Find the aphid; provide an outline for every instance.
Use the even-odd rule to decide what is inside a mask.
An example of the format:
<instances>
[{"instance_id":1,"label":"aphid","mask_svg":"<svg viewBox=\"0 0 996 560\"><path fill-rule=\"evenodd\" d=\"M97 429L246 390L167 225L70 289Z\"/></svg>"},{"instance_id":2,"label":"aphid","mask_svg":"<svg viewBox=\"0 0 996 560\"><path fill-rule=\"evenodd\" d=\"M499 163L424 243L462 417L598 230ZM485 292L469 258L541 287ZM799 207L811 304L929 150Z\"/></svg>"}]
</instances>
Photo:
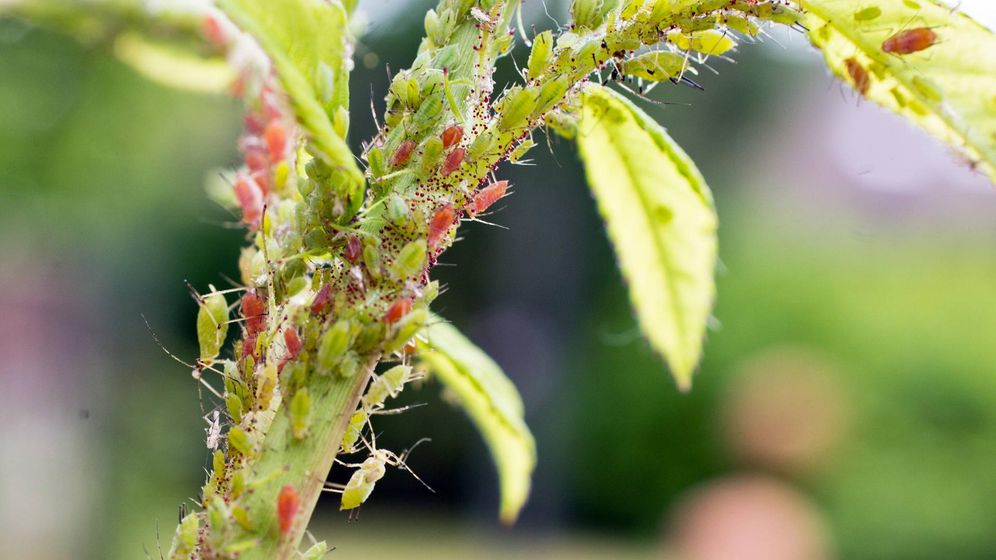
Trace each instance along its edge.
<instances>
[{"instance_id":1,"label":"aphid","mask_svg":"<svg viewBox=\"0 0 996 560\"><path fill-rule=\"evenodd\" d=\"M456 219L456 214L452 205L445 205L436 211L429 222L428 227L427 239L429 247L436 247L448 231Z\"/></svg>"},{"instance_id":2,"label":"aphid","mask_svg":"<svg viewBox=\"0 0 996 560\"><path fill-rule=\"evenodd\" d=\"M295 519L300 508L300 497L296 488L292 485L286 485L281 488L277 498L277 516L281 534L287 535L293 526Z\"/></svg>"},{"instance_id":3,"label":"aphid","mask_svg":"<svg viewBox=\"0 0 996 560\"><path fill-rule=\"evenodd\" d=\"M343 440L340 445L340 450L344 453L355 453L357 450L356 446L368 417L366 411L361 408L352 415L346 429Z\"/></svg>"},{"instance_id":4,"label":"aphid","mask_svg":"<svg viewBox=\"0 0 996 560\"><path fill-rule=\"evenodd\" d=\"M312 301L310 308L313 314L320 314L325 312L328 308L330 306L332 294L332 284L326 283L321 288Z\"/></svg>"},{"instance_id":5,"label":"aphid","mask_svg":"<svg viewBox=\"0 0 996 560\"><path fill-rule=\"evenodd\" d=\"M352 338L352 326L348 320L343 319L338 321L330 328L323 333L319 339L317 356L319 365L323 370L330 370L334 368L348 348Z\"/></svg>"},{"instance_id":6,"label":"aphid","mask_svg":"<svg viewBox=\"0 0 996 560\"><path fill-rule=\"evenodd\" d=\"M252 453L253 447L248 434L239 426L234 426L227 432L227 440L230 448L235 450L242 454L247 456Z\"/></svg>"},{"instance_id":7,"label":"aphid","mask_svg":"<svg viewBox=\"0 0 996 560\"><path fill-rule=\"evenodd\" d=\"M227 302L223 294L217 292L214 287L209 285L211 293L205 296L198 298L199 308L197 319L197 332L200 350L200 363L211 364L218 355L227 335L229 314Z\"/></svg>"},{"instance_id":8,"label":"aphid","mask_svg":"<svg viewBox=\"0 0 996 560\"><path fill-rule=\"evenodd\" d=\"M277 161L283 159L287 146L287 133L282 123L277 120L271 120L263 131L263 136L271 161Z\"/></svg>"},{"instance_id":9,"label":"aphid","mask_svg":"<svg viewBox=\"0 0 996 560\"><path fill-rule=\"evenodd\" d=\"M444 151L442 139L433 135L424 142L422 149L422 156L420 164L420 172L424 175L428 175L436 168L443 156Z\"/></svg>"},{"instance_id":10,"label":"aphid","mask_svg":"<svg viewBox=\"0 0 996 560\"><path fill-rule=\"evenodd\" d=\"M243 215L243 221L250 225L258 225L262 216L264 204L263 195L262 191L258 184L251 178L243 174L239 174L236 178L233 186L235 195L237 199Z\"/></svg>"},{"instance_id":11,"label":"aphid","mask_svg":"<svg viewBox=\"0 0 996 560\"><path fill-rule=\"evenodd\" d=\"M194 511L183 516L177 528L168 556L170 558L180 558L190 556L194 551L198 540L200 525L200 516Z\"/></svg>"},{"instance_id":12,"label":"aphid","mask_svg":"<svg viewBox=\"0 0 996 560\"><path fill-rule=\"evenodd\" d=\"M360 465L349 465L358 467L347 483L339 488L342 493L340 505L340 511L350 510L360 506L369 498L377 482L384 477L388 465L405 469L421 483L431 490L404 462L412 449L424 440L420 440L416 445L399 456L390 451L376 448L375 443L372 447L370 456Z\"/></svg>"},{"instance_id":13,"label":"aphid","mask_svg":"<svg viewBox=\"0 0 996 560\"><path fill-rule=\"evenodd\" d=\"M395 261L392 265L391 271L396 279L401 280L409 278L418 274L424 270L427 248L426 242L423 238L410 242L403 247Z\"/></svg>"},{"instance_id":14,"label":"aphid","mask_svg":"<svg viewBox=\"0 0 996 560\"><path fill-rule=\"evenodd\" d=\"M461 146L450 151L446 156L441 167L440 171L443 176L448 176L459 168L463 162L466 151Z\"/></svg>"},{"instance_id":15,"label":"aphid","mask_svg":"<svg viewBox=\"0 0 996 560\"><path fill-rule=\"evenodd\" d=\"M527 138L517 145L512 151L509 156L509 161L512 163L518 163L525 156L527 152L535 146L535 142L531 138Z\"/></svg>"},{"instance_id":16,"label":"aphid","mask_svg":"<svg viewBox=\"0 0 996 560\"><path fill-rule=\"evenodd\" d=\"M882 13L881 9L876 6L872 6L867 8L862 9L854 13L854 19L857 21L869 21L878 18Z\"/></svg>"},{"instance_id":17,"label":"aphid","mask_svg":"<svg viewBox=\"0 0 996 560\"><path fill-rule=\"evenodd\" d=\"M383 151L378 147L371 147L366 154L370 173L373 178L379 178L388 173L385 165Z\"/></svg>"},{"instance_id":18,"label":"aphid","mask_svg":"<svg viewBox=\"0 0 996 560\"><path fill-rule=\"evenodd\" d=\"M416 146L415 142L411 140L406 140L401 143L392 156L391 161L392 167L397 167L405 165L409 161Z\"/></svg>"},{"instance_id":19,"label":"aphid","mask_svg":"<svg viewBox=\"0 0 996 560\"><path fill-rule=\"evenodd\" d=\"M375 280L379 280L382 276L380 251L374 243L368 243L364 245L362 253L363 260L369 275Z\"/></svg>"},{"instance_id":20,"label":"aphid","mask_svg":"<svg viewBox=\"0 0 996 560\"><path fill-rule=\"evenodd\" d=\"M344 257L351 263L355 264L361 256L362 252L362 243L358 236L350 236L347 242L343 252Z\"/></svg>"},{"instance_id":21,"label":"aphid","mask_svg":"<svg viewBox=\"0 0 996 560\"><path fill-rule=\"evenodd\" d=\"M673 52L657 51L643 54L622 62L619 67L622 74L655 82L680 78L686 67L686 56Z\"/></svg>"},{"instance_id":22,"label":"aphid","mask_svg":"<svg viewBox=\"0 0 996 560\"><path fill-rule=\"evenodd\" d=\"M937 35L932 29L925 27L920 27L899 32L893 35L884 41L881 48L884 52L899 55L903 55L910 54L925 50L935 44L937 40Z\"/></svg>"},{"instance_id":23,"label":"aphid","mask_svg":"<svg viewBox=\"0 0 996 560\"><path fill-rule=\"evenodd\" d=\"M560 76L555 80L549 81L541 87L532 112L529 118L536 119L549 111L560 102L570 86L567 76Z\"/></svg>"},{"instance_id":24,"label":"aphid","mask_svg":"<svg viewBox=\"0 0 996 560\"><path fill-rule=\"evenodd\" d=\"M302 387L296 391L291 399L290 406L288 410L290 417L293 437L297 439L302 439L307 435L310 422L310 396L306 387Z\"/></svg>"},{"instance_id":25,"label":"aphid","mask_svg":"<svg viewBox=\"0 0 996 560\"><path fill-rule=\"evenodd\" d=\"M548 30L541 33L534 38L532 49L528 58L527 71L527 78L531 80L537 79L546 71L552 57L553 41L552 31Z\"/></svg>"},{"instance_id":26,"label":"aphid","mask_svg":"<svg viewBox=\"0 0 996 560\"><path fill-rule=\"evenodd\" d=\"M499 114L498 119L498 129L502 131L512 130L522 126L535 107L539 89L534 87L524 88L515 86L508 89L505 95L498 103L497 110Z\"/></svg>"},{"instance_id":27,"label":"aphid","mask_svg":"<svg viewBox=\"0 0 996 560\"><path fill-rule=\"evenodd\" d=\"M386 313L384 319L388 325L396 323L411 311L412 306L414 302L412 298L406 297L402 297L391 304Z\"/></svg>"},{"instance_id":28,"label":"aphid","mask_svg":"<svg viewBox=\"0 0 996 560\"><path fill-rule=\"evenodd\" d=\"M446 128L441 135L441 138L444 150L447 150L460 142L463 136L463 129L460 125L454 124Z\"/></svg>"},{"instance_id":29,"label":"aphid","mask_svg":"<svg viewBox=\"0 0 996 560\"><path fill-rule=\"evenodd\" d=\"M245 155L244 159L247 168L251 174L266 171L269 164L265 150L259 147L249 147L244 150Z\"/></svg>"},{"instance_id":30,"label":"aphid","mask_svg":"<svg viewBox=\"0 0 996 560\"><path fill-rule=\"evenodd\" d=\"M437 118L443 110L445 93L440 87L440 91L427 96L421 104L414 116L413 123L418 130L425 130L426 128L436 124Z\"/></svg>"},{"instance_id":31,"label":"aphid","mask_svg":"<svg viewBox=\"0 0 996 560\"><path fill-rule=\"evenodd\" d=\"M472 205L472 212L474 215L479 214L485 211L506 194L508 183L507 179L493 183L482 189L475 194Z\"/></svg>"},{"instance_id":32,"label":"aphid","mask_svg":"<svg viewBox=\"0 0 996 560\"><path fill-rule=\"evenodd\" d=\"M321 560L329 553L328 546L324 540L313 545L301 554L300 560Z\"/></svg>"},{"instance_id":33,"label":"aphid","mask_svg":"<svg viewBox=\"0 0 996 560\"><path fill-rule=\"evenodd\" d=\"M294 359L299 355L303 347L303 343L299 336L296 328L292 327L287 327L283 333L284 342L288 352L288 359Z\"/></svg>"},{"instance_id":34,"label":"aphid","mask_svg":"<svg viewBox=\"0 0 996 560\"><path fill-rule=\"evenodd\" d=\"M496 136L489 130L483 130L471 143L466 154L471 161L477 161L483 156L494 148L496 141Z\"/></svg>"},{"instance_id":35,"label":"aphid","mask_svg":"<svg viewBox=\"0 0 996 560\"><path fill-rule=\"evenodd\" d=\"M247 332L250 336L258 333L262 330L266 313L266 302L257 294L255 290L250 290L245 293L241 299L241 308L242 314L245 319L245 324Z\"/></svg>"},{"instance_id":36,"label":"aphid","mask_svg":"<svg viewBox=\"0 0 996 560\"><path fill-rule=\"evenodd\" d=\"M866 95L870 85L870 79L868 73L862 65L855 58L849 58L844 61L846 69L856 90L862 95Z\"/></svg>"},{"instance_id":37,"label":"aphid","mask_svg":"<svg viewBox=\"0 0 996 560\"><path fill-rule=\"evenodd\" d=\"M401 392L405 384L413 379L411 366L405 365L396 365L379 376L375 376L361 401L366 411L382 408L387 398L396 398Z\"/></svg>"}]
</instances>

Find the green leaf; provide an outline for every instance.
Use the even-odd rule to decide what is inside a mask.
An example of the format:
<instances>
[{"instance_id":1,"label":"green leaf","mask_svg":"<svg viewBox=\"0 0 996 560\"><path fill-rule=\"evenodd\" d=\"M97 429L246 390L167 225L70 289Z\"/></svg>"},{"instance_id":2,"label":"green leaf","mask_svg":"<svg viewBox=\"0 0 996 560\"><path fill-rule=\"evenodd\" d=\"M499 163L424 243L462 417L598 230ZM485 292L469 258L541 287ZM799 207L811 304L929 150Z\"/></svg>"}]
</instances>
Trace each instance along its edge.
<instances>
[{"instance_id":1,"label":"green leaf","mask_svg":"<svg viewBox=\"0 0 996 560\"><path fill-rule=\"evenodd\" d=\"M362 184L363 177L344 139L336 131L331 118L339 108L348 109L348 61L346 55L346 43L349 39L347 14L340 2L319 0L221 0L217 4L239 27L253 36L271 59L281 83L290 97L299 121L308 133L315 148L336 168L344 172L351 183Z\"/></svg>"},{"instance_id":2,"label":"green leaf","mask_svg":"<svg viewBox=\"0 0 996 560\"><path fill-rule=\"evenodd\" d=\"M866 0L806 0L800 3L807 13L806 22L812 43L822 51L831 70L853 85L869 99L907 118L938 138L961 151L972 165L996 183L996 34L951 7L932 0L880 0L871 4ZM892 37L921 29L928 30L937 37L926 48L907 54L888 53L883 50L883 43Z\"/></svg>"},{"instance_id":3,"label":"green leaf","mask_svg":"<svg viewBox=\"0 0 996 560\"><path fill-rule=\"evenodd\" d=\"M630 296L643 332L654 348L665 357L680 388L687 390L701 353L702 344L715 293L713 276L717 258L716 217L711 195L702 176L688 157L655 121L620 95L606 88L592 85L584 89L577 139L589 182L619 259L621 270L630 286Z\"/></svg>"},{"instance_id":4,"label":"green leaf","mask_svg":"<svg viewBox=\"0 0 996 560\"><path fill-rule=\"evenodd\" d=\"M227 91L234 78L230 65L220 58L205 58L167 43L149 39L136 32L124 32L114 40L114 51L118 59L130 66L139 74L152 81L169 87L201 93L216 94Z\"/></svg>"},{"instance_id":5,"label":"green leaf","mask_svg":"<svg viewBox=\"0 0 996 560\"><path fill-rule=\"evenodd\" d=\"M483 435L498 469L501 489L500 517L505 524L514 522L528 497L531 476L536 460L534 440L523 418L524 413L521 399L515 387L496 363L452 326L434 315L422 332L418 346L418 356L436 375L446 388L452 392Z\"/></svg>"}]
</instances>

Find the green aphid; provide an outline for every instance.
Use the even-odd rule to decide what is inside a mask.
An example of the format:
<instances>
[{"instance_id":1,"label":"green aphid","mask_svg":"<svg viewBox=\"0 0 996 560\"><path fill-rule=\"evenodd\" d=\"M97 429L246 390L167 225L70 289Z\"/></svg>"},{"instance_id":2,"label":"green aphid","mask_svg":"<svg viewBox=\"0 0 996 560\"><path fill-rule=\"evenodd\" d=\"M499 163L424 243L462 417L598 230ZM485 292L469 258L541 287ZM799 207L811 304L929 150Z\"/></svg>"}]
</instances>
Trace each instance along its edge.
<instances>
[{"instance_id":1,"label":"green aphid","mask_svg":"<svg viewBox=\"0 0 996 560\"><path fill-rule=\"evenodd\" d=\"M629 19L636 15L643 6L645 0L626 0L620 12L620 19Z\"/></svg>"},{"instance_id":2,"label":"green aphid","mask_svg":"<svg viewBox=\"0 0 996 560\"><path fill-rule=\"evenodd\" d=\"M197 333L200 349L200 361L205 364L212 364L219 354L227 335L228 329L229 312L227 302L223 294L217 292L214 286L209 286L211 293L201 297L199 302L200 306L197 318Z\"/></svg>"},{"instance_id":3,"label":"green aphid","mask_svg":"<svg viewBox=\"0 0 996 560\"><path fill-rule=\"evenodd\" d=\"M443 109L445 101L445 93L441 86L436 92L429 95L423 100L418 110L414 115L413 124L418 131L423 131L439 123L438 118Z\"/></svg>"},{"instance_id":4,"label":"green aphid","mask_svg":"<svg viewBox=\"0 0 996 560\"><path fill-rule=\"evenodd\" d=\"M789 26L798 24L802 21L803 17L802 13L788 6L780 5L775 6L769 19L773 22Z\"/></svg>"},{"instance_id":5,"label":"green aphid","mask_svg":"<svg viewBox=\"0 0 996 560\"><path fill-rule=\"evenodd\" d=\"M729 33L712 29L693 33L689 36L690 40L689 48L694 51L710 56L720 56L734 49L737 45L736 41L731 37Z\"/></svg>"},{"instance_id":6,"label":"green aphid","mask_svg":"<svg viewBox=\"0 0 996 560\"><path fill-rule=\"evenodd\" d=\"M338 321L321 336L319 340L317 357L319 366L323 372L328 372L332 370L342 358L348 348L352 338L353 330L350 321L346 319L343 319Z\"/></svg>"},{"instance_id":7,"label":"green aphid","mask_svg":"<svg viewBox=\"0 0 996 560\"><path fill-rule=\"evenodd\" d=\"M570 86L570 82L567 76L560 76L555 80L549 81L540 88L539 94L534 108L530 118L534 119L539 117L551 110L555 106L562 101L565 94Z\"/></svg>"},{"instance_id":8,"label":"green aphid","mask_svg":"<svg viewBox=\"0 0 996 560\"><path fill-rule=\"evenodd\" d=\"M620 65L620 71L625 75L655 82L678 79L685 69L686 57L678 53L663 51L657 51L643 54L625 61Z\"/></svg>"},{"instance_id":9,"label":"green aphid","mask_svg":"<svg viewBox=\"0 0 996 560\"><path fill-rule=\"evenodd\" d=\"M242 399L236 394L232 392L228 392L225 396L226 408L233 422L237 423L241 422L243 411L243 406Z\"/></svg>"},{"instance_id":10,"label":"green aphid","mask_svg":"<svg viewBox=\"0 0 996 560\"><path fill-rule=\"evenodd\" d=\"M296 391L291 399L289 410L290 417L293 436L297 439L303 439L307 435L311 420L310 409L310 397L307 388L303 387Z\"/></svg>"},{"instance_id":11,"label":"green aphid","mask_svg":"<svg viewBox=\"0 0 996 560\"><path fill-rule=\"evenodd\" d=\"M231 513L225 501L220 496L215 496L207 505L207 519L209 528L208 541L212 548L220 548L226 541L231 528Z\"/></svg>"},{"instance_id":12,"label":"green aphid","mask_svg":"<svg viewBox=\"0 0 996 560\"><path fill-rule=\"evenodd\" d=\"M882 13L881 8L875 6L871 6L855 12L854 17L855 21L870 21L878 18Z\"/></svg>"},{"instance_id":13,"label":"green aphid","mask_svg":"<svg viewBox=\"0 0 996 560\"><path fill-rule=\"evenodd\" d=\"M370 276L376 280L380 280L382 276L381 265L381 259L379 250L375 244L371 243L365 243L363 249L362 254L365 265Z\"/></svg>"},{"instance_id":14,"label":"green aphid","mask_svg":"<svg viewBox=\"0 0 996 560\"><path fill-rule=\"evenodd\" d=\"M528 59L527 70L527 79L534 80L541 76L547 69L551 60L553 49L553 38L552 31L548 30L541 33L534 38L532 48Z\"/></svg>"},{"instance_id":15,"label":"green aphid","mask_svg":"<svg viewBox=\"0 0 996 560\"><path fill-rule=\"evenodd\" d=\"M252 455L253 447L249 436L240 426L233 426L227 434L229 446L243 455L248 456Z\"/></svg>"},{"instance_id":16,"label":"green aphid","mask_svg":"<svg viewBox=\"0 0 996 560\"><path fill-rule=\"evenodd\" d=\"M430 38L437 46L444 44L445 40L441 41L437 39L440 32L440 17L434 9L428 9L424 18L424 27L426 36Z\"/></svg>"},{"instance_id":17,"label":"green aphid","mask_svg":"<svg viewBox=\"0 0 996 560\"><path fill-rule=\"evenodd\" d=\"M328 546L324 540L313 545L301 554L301 560L321 560L329 553Z\"/></svg>"},{"instance_id":18,"label":"green aphid","mask_svg":"<svg viewBox=\"0 0 996 560\"><path fill-rule=\"evenodd\" d=\"M357 443L359 442L360 436L368 418L366 411L361 408L352 415L347 426L343 440L340 446L341 452L349 454L358 451Z\"/></svg>"},{"instance_id":19,"label":"green aphid","mask_svg":"<svg viewBox=\"0 0 996 560\"><path fill-rule=\"evenodd\" d=\"M349 110L341 106L337 108L332 116L333 126L337 134L342 138L347 138L350 121Z\"/></svg>"},{"instance_id":20,"label":"green aphid","mask_svg":"<svg viewBox=\"0 0 996 560\"><path fill-rule=\"evenodd\" d=\"M537 144L529 137L518 144L512 151L509 156L509 161L512 163L518 163L526 154L530 150Z\"/></svg>"},{"instance_id":21,"label":"green aphid","mask_svg":"<svg viewBox=\"0 0 996 560\"><path fill-rule=\"evenodd\" d=\"M385 214L389 222L397 225L401 225L409 221L409 207L403 198L398 193L391 193L385 200Z\"/></svg>"},{"instance_id":22,"label":"green aphid","mask_svg":"<svg viewBox=\"0 0 996 560\"><path fill-rule=\"evenodd\" d=\"M392 274L395 279L401 281L414 276L423 271L425 265L427 252L427 244L425 239L420 239L410 242L403 247L399 253L397 258L391 267Z\"/></svg>"},{"instance_id":23,"label":"green aphid","mask_svg":"<svg viewBox=\"0 0 996 560\"><path fill-rule=\"evenodd\" d=\"M720 16L719 22L732 30L751 37L755 37L759 34L760 30L759 26L748 18L738 14L732 13L728 13Z\"/></svg>"},{"instance_id":24,"label":"green aphid","mask_svg":"<svg viewBox=\"0 0 996 560\"><path fill-rule=\"evenodd\" d=\"M484 130L473 140L467 149L466 158L471 161L478 161L483 156L491 151L496 146L496 138L493 132L489 130Z\"/></svg>"},{"instance_id":25,"label":"green aphid","mask_svg":"<svg viewBox=\"0 0 996 560\"><path fill-rule=\"evenodd\" d=\"M526 88L515 86L507 90L505 95L498 103L496 109L499 114L497 128L504 132L519 128L526 124L527 118L532 112L535 104L538 91L536 87Z\"/></svg>"},{"instance_id":26,"label":"green aphid","mask_svg":"<svg viewBox=\"0 0 996 560\"><path fill-rule=\"evenodd\" d=\"M387 166L383 151L380 147L375 146L369 149L366 155L367 160L371 177L377 179L387 174Z\"/></svg>"},{"instance_id":27,"label":"green aphid","mask_svg":"<svg viewBox=\"0 0 996 560\"><path fill-rule=\"evenodd\" d=\"M231 508L231 515L239 525L246 531L253 531L254 527L245 508L240 505L236 505Z\"/></svg>"},{"instance_id":28,"label":"green aphid","mask_svg":"<svg viewBox=\"0 0 996 560\"><path fill-rule=\"evenodd\" d=\"M378 346L383 339L386 331L386 326L381 322L376 321L365 324L360 331L355 342L355 347L358 352L365 353L370 352Z\"/></svg>"},{"instance_id":29,"label":"green aphid","mask_svg":"<svg viewBox=\"0 0 996 560\"><path fill-rule=\"evenodd\" d=\"M225 476L225 466L226 466L224 453L220 450L216 450L212 456L212 461L213 475L222 480Z\"/></svg>"},{"instance_id":30,"label":"green aphid","mask_svg":"<svg viewBox=\"0 0 996 560\"><path fill-rule=\"evenodd\" d=\"M394 336L385 344L384 351L389 354L398 351L403 347L422 329L426 322L429 314L425 308L418 308L413 310L403 317L394 327Z\"/></svg>"},{"instance_id":31,"label":"green aphid","mask_svg":"<svg viewBox=\"0 0 996 560\"><path fill-rule=\"evenodd\" d=\"M200 516L195 512L191 512L182 518L176 530L168 556L169 560L189 560L189 558L194 552L198 541L200 525Z\"/></svg>"},{"instance_id":32,"label":"green aphid","mask_svg":"<svg viewBox=\"0 0 996 560\"><path fill-rule=\"evenodd\" d=\"M412 367L407 365L399 365L391 368L379 376L375 376L361 401L367 411L381 409L388 398L396 398L402 391L406 383L412 379Z\"/></svg>"},{"instance_id":33,"label":"green aphid","mask_svg":"<svg viewBox=\"0 0 996 560\"><path fill-rule=\"evenodd\" d=\"M229 495L231 500L239 499L246 487L244 470L240 469L232 473L229 486Z\"/></svg>"},{"instance_id":34,"label":"green aphid","mask_svg":"<svg viewBox=\"0 0 996 560\"><path fill-rule=\"evenodd\" d=\"M428 138L424 143L422 149L422 154L420 164L420 170L423 175L427 175L433 173L438 166L442 159L444 150L442 141L439 137L434 135Z\"/></svg>"},{"instance_id":35,"label":"green aphid","mask_svg":"<svg viewBox=\"0 0 996 560\"><path fill-rule=\"evenodd\" d=\"M609 12L617 6L619 0L572 0L571 11L572 17L576 27L582 27L594 30L601 26Z\"/></svg>"},{"instance_id":36,"label":"green aphid","mask_svg":"<svg viewBox=\"0 0 996 560\"><path fill-rule=\"evenodd\" d=\"M336 372L341 378L350 378L356 375L360 368L359 355L355 352L350 351L343 357L338 365Z\"/></svg>"}]
</instances>

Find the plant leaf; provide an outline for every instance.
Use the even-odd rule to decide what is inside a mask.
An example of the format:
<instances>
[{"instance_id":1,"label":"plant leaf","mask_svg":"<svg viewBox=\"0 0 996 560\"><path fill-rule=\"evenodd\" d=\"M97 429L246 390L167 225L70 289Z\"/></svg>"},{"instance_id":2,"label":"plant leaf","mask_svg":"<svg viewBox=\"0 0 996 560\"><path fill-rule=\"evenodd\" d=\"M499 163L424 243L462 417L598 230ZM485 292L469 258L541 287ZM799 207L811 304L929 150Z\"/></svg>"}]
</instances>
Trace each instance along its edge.
<instances>
[{"instance_id":1,"label":"plant leaf","mask_svg":"<svg viewBox=\"0 0 996 560\"><path fill-rule=\"evenodd\" d=\"M234 77L231 67L222 58L205 58L177 47L171 44L151 40L135 32L123 32L114 40L114 52L119 59L147 79L165 86L199 93L216 94L227 91Z\"/></svg>"},{"instance_id":2,"label":"plant leaf","mask_svg":"<svg viewBox=\"0 0 996 560\"><path fill-rule=\"evenodd\" d=\"M688 157L655 121L620 95L604 87L589 85L582 93L577 139L588 180L618 256L622 272L630 285L630 296L643 332L654 348L664 356L680 388L687 390L701 353L702 343L715 294L714 275L717 252L717 221L711 195L702 176Z\"/></svg>"},{"instance_id":3,"label":"plant leaf","mask_svg":"<svg viewBox=\"0 0 996 560\"><path fill-rule=\"evenodd\" d=\"M316 0L221 0L217 4L239 27L253 36L271 59L281 83L290 97L299 121L309 134L313 145L334 166L346 173L349 180L362 184L363 178L344 139L336 131L331 118L339 108L348 109L348 60L346 55L347 27L348 22L345 10L340 2Z\"/></svg>"},{"instance_id":4,"label":"plant leaf","mask_svg":"<svg viewBox=\"0 0 996 560\"><path fill-rule=\"evenodd\" d=\"M435 374L447 389L451 390L461 405L481 432L490 450L498 471L501 489L500 517L505 524L514 522L528 497L531 476L536 460L534 439L524 421L523 404L516 388L496 363L455 328L438 317L432 316L422 332L418 346L418 356Z\"/></svg>"},{"instance_id":5,"label":"plant leaf","mask_svg":"<svg viewBox=\"0 0 996 560\"><path fill-rule=\"evenodd\" d=\"M963 153L972 165L996 183L996 34L951 7L932 0L895 0L879 2L872 6L865 0L805 0L800 3L806 11L806 23L812 43L822 51L828 65L833 72L853 85L869 99L905 117ZM888 38L920 29L927 29L937 37L926 48L907 54L891 54L883 51L883 44Z\"/></svg>"}]
</instances>

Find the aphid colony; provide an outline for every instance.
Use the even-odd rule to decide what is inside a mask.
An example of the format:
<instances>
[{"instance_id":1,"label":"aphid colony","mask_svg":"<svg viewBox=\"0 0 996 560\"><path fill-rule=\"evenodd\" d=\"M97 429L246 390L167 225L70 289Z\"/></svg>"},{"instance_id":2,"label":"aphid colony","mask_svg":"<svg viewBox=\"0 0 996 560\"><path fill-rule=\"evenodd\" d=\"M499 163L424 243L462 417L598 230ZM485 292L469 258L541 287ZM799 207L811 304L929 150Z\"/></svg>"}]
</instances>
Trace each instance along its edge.
<instances>
[{"instance_id":1,"label":"aphid colony","mask_svg":"<svg viewBox=\"0 0 996 560\"><path fill-rule=\"evenodd\" d=\"M539 126L571 125L571 94L591 76L602 71L652 83L667 81L691 84L692 63L730 52L736 45L732 32L755 38L759 19L798 23L800 15L784 2L748 0L634 0L574 3L575 25L555 38L551 30L534 35L523 84L507 88L492 101L494 60L511 49L510 11L499 1L444 0L425 17L426 38L412 67L393 76L382 130L365 148L367 188L350 180L347 172L304 143L272 73L265 65L241 76L238 89L250 110L241 147L245 163L232 182L233 197L253 240L240 257L241 287L198 296L199 378L219 399L224 437L214 436L213 468L199 500L204 511L183 516L170 558L230 558L257 544L260 519L274 519L281 539L300 532L300 515L312 505L305 489L282 481L290 466L262 461L293 445L308 445L319 422L333 422L317 404L328 386L357 385L359 401L339 446L342 453L367 453L344 484L328 487L342 493L341 509L353 509L364 503L389 466L405 467L405 455L378 448L368 425L406 385L419 378L406 348L429 319L428 307L441 289L428 275L440 254L452 243L461 218L482 216L508 193L509 183L493 176L502 160L518 161L535 145L530 133ZM233 48L233 27L220 16L205 21L205 33L218 47ZM240 337L229 355L221 356L230 323L239 323ZM199 376L212 371L222 378L224 391L218 392ZM336 133L345 136L346 119L330 104ZM381 361L393 366L379 374L373 372ZM225 296L238 292L236 305Z\"/></svg>"}]
</instances>

